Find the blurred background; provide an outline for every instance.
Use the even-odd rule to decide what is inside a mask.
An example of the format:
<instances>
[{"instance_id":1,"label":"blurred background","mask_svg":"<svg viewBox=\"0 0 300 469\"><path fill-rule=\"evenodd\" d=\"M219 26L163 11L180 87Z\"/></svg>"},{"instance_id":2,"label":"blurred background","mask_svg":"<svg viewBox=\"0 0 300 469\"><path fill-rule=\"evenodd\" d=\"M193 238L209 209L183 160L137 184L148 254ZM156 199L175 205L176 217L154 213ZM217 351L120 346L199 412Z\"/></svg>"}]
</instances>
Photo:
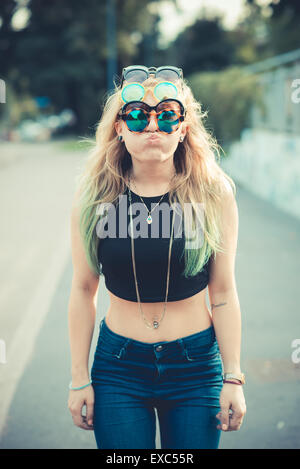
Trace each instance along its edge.
<instances>
[{"instance_id":1,"label":"blurred background","mask_svg":"<svg viewBox=\"0 0 300 469\"><path fill-rule=\"evenodd\" d=\"M81 168L108 94L119 81L123 67L133 64L150 66L173 65L181 67L185 78L207 114L204 125L217 139L223 149L220 165L236 182L239 213L239 242L236 260L236 273L243 323L241 364L247 378L245 389L247 414L240 432L222 433L220 448L300 448L300 326L298 301L300 245L300 3L295 0L85 0L0 0L0 197L1 201L0 262L0 448L96 448L93 434L74 427L67 405L70 364L67 324L67 310L72 274L69 235L69 218L76 177ZM97 322L103 317L108 306L107 292L100 284ZM90 356L91 364L98 331L96 327Z\"/></svg>"}]
</instances>

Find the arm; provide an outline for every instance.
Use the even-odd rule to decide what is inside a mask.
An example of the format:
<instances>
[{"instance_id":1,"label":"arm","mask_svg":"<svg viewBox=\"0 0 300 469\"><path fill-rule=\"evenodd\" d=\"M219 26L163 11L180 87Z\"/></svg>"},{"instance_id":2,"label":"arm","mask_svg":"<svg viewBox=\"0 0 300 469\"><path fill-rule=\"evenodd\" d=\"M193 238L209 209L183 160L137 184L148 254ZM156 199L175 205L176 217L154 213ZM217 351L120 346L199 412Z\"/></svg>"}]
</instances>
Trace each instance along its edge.
<instances>
[{"instance_id":1,"label":"arm","mask_svg":"<svg viewBox=\"0 0 300 469\"><path fill-rule=\"evenodd\" d=\"M212 318L222 358L224 368L224 372L240 373L241 318L241 314L235 279L235 262L238 233L238 211L236 202L232 191L227 191L223 199L222 208L222 246L226 251L226 253L217 253L216 258L211 260L210 271L210 279L208 287Z\"/></svg>"},{"instance_id":2,"label":"arm","mask_svg":"<svg viewBox=\"0 0 300 469\"><path fill-rule=\"evenodd\" d=\"M224 253L217 253L216 258L211 260L210 271L210 281L208 287L212 318L225 372L240 373L241 321L241 314L235 279L235 263L238 235L238 211L233 192L230 189L226 191L222 200L221 214L222 226L222 247L227 251ZM233 427L228 429L238 429L238 422L241 421L246 409L242 390L242 386L224 383L220 399L222 410L222 423L229 424L228 411L230 406L235 412L230 424Z\"/></svg>"},{"instance_id":3,"label":"arm","mask_svg":"<svg viewBox=\"0 0 300 469\"><path fill-rule=\"evenodd\" d=\"M240 362L241 332L241 317L239 301L235 283L227 290L209 293L210 298L213 324L215 329L224 368L224 372L241 373Z\"/></svg>"},{"instance_id":4,"label":"arm","mask_svg":"<svg viewBox=\"0 0 300 469\"><path fill-rule=\"evenodd\" d=\"M69 335L71 358L71 369L72 383L74 387L80 386L86 384L89 380L89 373L88 366L90 347L93 335L96 312L96 300L97 294L94 299L90 291L76 284L76 280L73 278L68 311Z\"/></svg>"},{"instance_id":5,"label":"arm","mask_svg":"<svg viewBox=\"0 0 300 469\"><path fill-rule=\"evenodd\" d=\"M87 262L85 253L79 229L79 213L76 194L74 201L71 214L71 243L73 270L73 276L68 311L69 336L71 356L71 369L72 383L73 387L78 387L89 383L89 372L88 365L91 341L92 340L95 323L96 309L99 279L91 270ZM87 430L86 424L83 420L81 413L82 406L85 402L87 406L87 414L92 420L93 402L93 391L91 385L81 390L70 391L69 404L69 408L72 414L75 424Z\"/></svg>"},{"instance_id":6,"label":"arm","mask_svg":"<svg viewBox=\"0 0 300 469\"><path fill-rule=\"evenodd\" d=\"M88 362L91 342L95 324L96 308L99 280L90 269L86 259L84 248L79 229L79 213L77 201L77 195L75 194L71 215L71 242L73 273L71 291L68 308L69 335L71 355L71 371L73 386L76 387L87 383L89 378Z\"/></svg>"}]
</instances>

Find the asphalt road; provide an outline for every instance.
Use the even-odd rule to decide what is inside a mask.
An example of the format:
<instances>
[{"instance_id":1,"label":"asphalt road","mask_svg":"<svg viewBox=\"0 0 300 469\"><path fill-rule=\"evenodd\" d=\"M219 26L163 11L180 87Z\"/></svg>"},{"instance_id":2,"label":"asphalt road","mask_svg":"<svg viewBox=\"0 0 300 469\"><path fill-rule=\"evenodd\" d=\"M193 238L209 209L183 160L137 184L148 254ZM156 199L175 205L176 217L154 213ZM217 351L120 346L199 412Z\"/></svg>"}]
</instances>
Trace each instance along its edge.
<instances>
[{"instance_id":1,"label":"asphalt road","mask_svg":"<svg viewBox=\"0 0 300 469\"><path fill-rule=\"evenodd\" d=\"M33 146L18 147L14 158L10 159L7 152L5 162L0 166L1 208L3 227L0 234L1 254L0 338L6 343L6 364L0 363L1 402L0 407L0 448L32 448L37 449L96 448L94 433L74 426L67 406L70 363L67 321L67 310L72 274L68 234L68 217L74 182L74 175L83 153L62 151L58 145L52 143ZM239 209L239 237L236 261L236 278L242 314L242 341L241 366L246 375L247 382L244 388L247 410L242 428L239 432L222 433L220 449L235 449L300 448L300 365L292 362L292 341L300 338L300 321L298 304L300 244L300 222L237 186L237 201ZM108 296L102 280L98 297L97 320L90 355L91 366L97 339L99 322L108 306ZM157 448L159 448L159 429L157 425Z\"/></svg>"}]
</instances>

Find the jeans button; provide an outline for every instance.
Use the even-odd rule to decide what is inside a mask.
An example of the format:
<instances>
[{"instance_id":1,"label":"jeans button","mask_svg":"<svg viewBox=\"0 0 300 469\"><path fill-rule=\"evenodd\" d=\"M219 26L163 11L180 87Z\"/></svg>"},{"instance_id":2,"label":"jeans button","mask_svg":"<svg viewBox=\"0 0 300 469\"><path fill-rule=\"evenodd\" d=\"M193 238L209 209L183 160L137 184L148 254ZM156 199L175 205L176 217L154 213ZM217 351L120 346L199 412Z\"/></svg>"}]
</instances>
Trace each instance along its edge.
<instances>
[{"instance_id":1,"label":"jeans button","mask_svg":"<svg viewBox=\"0 0 300 469\"><path fill-rule=\"evenodd\" d=\"M156 351L161 351L163 347L161 346L163 345L160 345L156 347Z\"/></svg>"}]
</instances>

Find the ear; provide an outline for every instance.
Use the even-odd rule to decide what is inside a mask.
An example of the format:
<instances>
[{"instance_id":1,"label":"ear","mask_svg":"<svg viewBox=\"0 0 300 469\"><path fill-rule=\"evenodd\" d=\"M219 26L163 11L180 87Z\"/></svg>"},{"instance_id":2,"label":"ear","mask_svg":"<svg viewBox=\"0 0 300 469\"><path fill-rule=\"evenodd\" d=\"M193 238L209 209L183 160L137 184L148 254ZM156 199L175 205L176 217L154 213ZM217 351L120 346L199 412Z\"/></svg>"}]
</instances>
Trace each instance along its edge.
<instances>
[{"instance_id":1,"label":"ear","mask_svg":"<svg viewBox=\"0 0 300 469\"><path fill-rule=\"evenodd\" d=\"M114 124L115 129L118 135L119 133L120 135L121 131L120 121L118 121L114 123Z\"/></svg>"},{"instance_id":2,"label":"ear","mask_svg":"<svg viewBox=\"0 0 300 469\"><path fill-rule=\"evenodd\" d=\"M189 126L183 122L183 126L181 135L184 137L185 137L187 132L189 128Z\"/></svg>"}]
</instances>

